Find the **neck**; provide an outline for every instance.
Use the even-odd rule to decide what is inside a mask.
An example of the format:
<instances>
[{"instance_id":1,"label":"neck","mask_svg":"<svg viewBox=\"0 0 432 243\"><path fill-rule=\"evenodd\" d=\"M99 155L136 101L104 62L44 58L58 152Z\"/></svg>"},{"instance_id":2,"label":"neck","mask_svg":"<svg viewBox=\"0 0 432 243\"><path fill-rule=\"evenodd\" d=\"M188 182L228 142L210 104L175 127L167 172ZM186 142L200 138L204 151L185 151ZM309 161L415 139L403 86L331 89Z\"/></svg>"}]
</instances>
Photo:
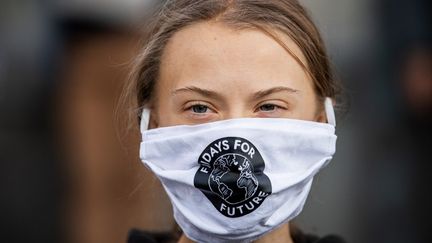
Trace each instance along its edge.
<instances>
[{"instance_id":1,"label":"neck","mask_svg":"<svg viewBox=\"0 0 432 243\"><path fill-rule=\"evenodd\" d=\"M258 243L294 243L290 234L289 224L288 223L284 225L283 225L260 238L253 242ZM193 241L188 238L183 234L179 240L178 243L194 243Z\"/></svg>"}]
</instances>

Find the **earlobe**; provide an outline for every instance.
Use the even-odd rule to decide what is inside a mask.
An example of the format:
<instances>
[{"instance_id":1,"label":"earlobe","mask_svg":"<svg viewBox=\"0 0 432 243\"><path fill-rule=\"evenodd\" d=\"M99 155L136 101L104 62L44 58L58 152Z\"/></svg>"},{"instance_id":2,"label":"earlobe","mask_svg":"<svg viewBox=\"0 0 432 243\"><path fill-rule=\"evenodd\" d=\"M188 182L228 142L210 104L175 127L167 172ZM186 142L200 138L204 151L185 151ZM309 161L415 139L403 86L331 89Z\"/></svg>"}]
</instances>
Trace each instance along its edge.
<instances>
[{"instance_id":1,"label":"earlobe","mask_svg":"<svg viewBox=\"0 0 432 243\"><path fill-rule=\"evenodd\" d=\"M153 110L150 112L149 125L148 129L158 128L156 127L158 127L157 116Z\"/></svg>"},{"instance_id":2,"label":"earlobe","mask_svg":"<svg viewBox=\"0 0 432 243\"><path fill-rule=\"evenodd\" d=\"M327 118L325 113L322 109L322 111L320 111L315 120L318 122L325 123L327 123Z\"/></svg>"}]
</instances>

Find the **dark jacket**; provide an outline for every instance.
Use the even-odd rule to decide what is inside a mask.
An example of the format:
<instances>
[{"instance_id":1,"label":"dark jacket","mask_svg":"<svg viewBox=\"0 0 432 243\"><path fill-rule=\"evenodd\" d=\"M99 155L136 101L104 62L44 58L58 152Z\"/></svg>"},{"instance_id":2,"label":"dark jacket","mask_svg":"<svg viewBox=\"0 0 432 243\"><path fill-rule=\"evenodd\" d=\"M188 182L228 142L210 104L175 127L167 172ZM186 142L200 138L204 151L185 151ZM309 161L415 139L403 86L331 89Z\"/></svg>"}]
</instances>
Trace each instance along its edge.
<instances>
[{"instance_id":1,"label":"dark jacket","mask_svg":"<svg viewBox=\"0 0 432 243\"><path fill-rule=\"evenodd\" d=\"M128 243L176 243L180 235L171 233L153 233L135 229L134 229L129 232ZM292 236L294 243L346 243L343 239L337 236L333 235L326 236L321 238L319 238L313 235L305 234L297 229L294 234L292 232Z\"/></svg>"}]
</instances>

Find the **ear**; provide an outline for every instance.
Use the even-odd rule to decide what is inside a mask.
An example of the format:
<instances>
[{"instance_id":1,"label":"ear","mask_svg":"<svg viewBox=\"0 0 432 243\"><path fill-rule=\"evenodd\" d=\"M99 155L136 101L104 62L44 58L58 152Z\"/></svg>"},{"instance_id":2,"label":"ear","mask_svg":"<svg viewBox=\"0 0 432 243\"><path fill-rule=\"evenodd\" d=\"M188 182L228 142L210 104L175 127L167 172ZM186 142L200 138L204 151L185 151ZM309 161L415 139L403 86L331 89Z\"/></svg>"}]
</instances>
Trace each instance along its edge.
<instances>
[{"instance_id":1,"label":"ear","mask_svg":"<svg viewBox=\"0 0 432 243\"><path fill-rule=\"evenodd\" d=\"M315 119L315 121L323 123L327 123L327 119L326 114L324 109L320 109L320 111L317 115Z\"/></svg>"},{"instance_id":2,"label":"ear","mask_svg":"<svg viewBox=\"0 0 432 243\"><path fill-rule=\"evenodd\" d=\"M158 124L158 116L154 110L153 108L150 113L149 123L149 127L148 129L158 128L159 127Z\"/></svg>"}]
</instances>

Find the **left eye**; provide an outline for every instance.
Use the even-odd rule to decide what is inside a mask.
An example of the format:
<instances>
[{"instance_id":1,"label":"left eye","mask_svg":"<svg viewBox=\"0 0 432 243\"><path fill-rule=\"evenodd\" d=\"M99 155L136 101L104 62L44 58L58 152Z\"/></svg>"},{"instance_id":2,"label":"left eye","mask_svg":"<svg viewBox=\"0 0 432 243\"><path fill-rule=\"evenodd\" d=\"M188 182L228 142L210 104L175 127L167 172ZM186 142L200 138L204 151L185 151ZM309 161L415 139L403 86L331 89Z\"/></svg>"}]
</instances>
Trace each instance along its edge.
<instances>
[{"instance_id":1,"label":"left eye","mask_svg":"<svg viewBox=\"0 0 432 243\"><path fill-rule=\"evenodd\" d=\"M207 112L209 108L207 106L203 105L193 105L191 108L194 113L205 113Z\"/></svg>"},{"instance_id":2,"label":"left eye","mask_svg":"<svg viewBox=\"0 0 432 243\"><path fill-rule=\"evenodd\" d=\"M276 105L270 104L263 104L265 105L261 105L259 108L260 111L266 111L264 112L273 111L278 107Z\"/></svg>"}]
</instances>

